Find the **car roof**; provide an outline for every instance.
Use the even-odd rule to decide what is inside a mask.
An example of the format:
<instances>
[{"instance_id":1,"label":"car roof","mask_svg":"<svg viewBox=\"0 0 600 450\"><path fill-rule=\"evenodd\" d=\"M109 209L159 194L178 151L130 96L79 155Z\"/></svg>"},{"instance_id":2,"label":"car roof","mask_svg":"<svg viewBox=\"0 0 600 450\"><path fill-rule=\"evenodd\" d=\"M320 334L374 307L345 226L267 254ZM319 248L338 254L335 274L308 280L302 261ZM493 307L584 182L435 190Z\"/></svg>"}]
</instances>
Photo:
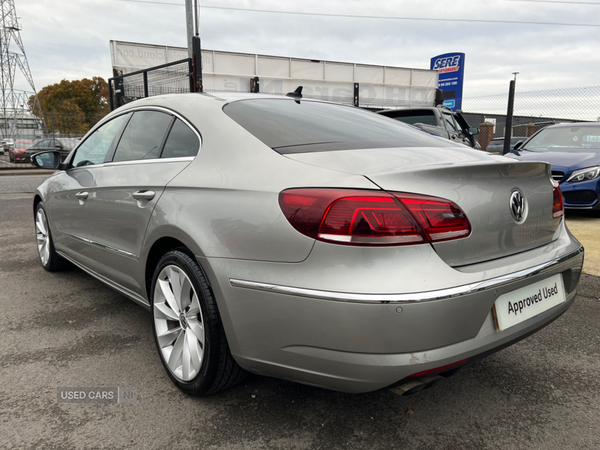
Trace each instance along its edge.
<instances>
[{"instance_id":1,"label":"car roof","mask_svg":"<svg viewBox=\"0 0 600 450\"><path fill-rule=\"evenodd\" d=\"M573 123L562 123L549 126L543 129L552 128L560 128L581 127L595 127L600 126L600 122L577 122Z\"/></svg>"},{"instance_id":2,"label":"car roof","mask_svg":"<svg viewBox=\"0 0 600 450\"><path fill-rule=\"evenodd\" d=\"M120 107L119 110L124 111L129 109L138 108L145 106L151 106L172 105L179 102L184 102L191 97L204 102L218 101L226 103L240 100L259 99L282 99L290 101L296 100L295 98L282 94L247 93L227 92L217 92L215 93L196 93L174 94L168 94L143 98L130 102ZM330 102L319 99L313 99L306 97L302 97L300 101L307 101L333 104L341 106L353 106L348 104L343 104L336 102Z\"/></svg>"}]
</instances>

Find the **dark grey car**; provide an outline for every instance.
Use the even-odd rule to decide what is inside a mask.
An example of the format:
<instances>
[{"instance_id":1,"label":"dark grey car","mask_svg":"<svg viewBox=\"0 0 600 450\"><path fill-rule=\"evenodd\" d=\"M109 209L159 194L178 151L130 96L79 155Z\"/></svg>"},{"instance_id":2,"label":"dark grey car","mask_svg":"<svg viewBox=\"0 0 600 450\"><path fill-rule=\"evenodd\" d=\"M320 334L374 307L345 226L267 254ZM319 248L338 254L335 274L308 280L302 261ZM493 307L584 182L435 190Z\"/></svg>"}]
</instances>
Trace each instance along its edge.
<instances>
[{"instance_id":1,"label":"dark grey car","mask_svg":"<svg viewBox=\"0 0 600 450\"><path fill-rule=\"evenodd\" d=\"M583 249L565 227L560 189L552 182L549 164L517 161L468 149L368 111L316 101L258 95L181 95L149 97L120 107L95 126L62 165L57 151L34 156L36 165L58 170L37 189L33 205L40 261L47 270L59 270L67 260L150 310L157 351L168 374L177 386L189 394L208 394L237 383L248 371L342 391L366 392L399 383L403 390L414 391L456 371L460 367L528 336L562 315L574 300L583 262Z\"/></svg>"},{"instance_id":2,"label":"dark grey car","mask_svg":"<svg viewBox=\"0 0 600 450\"><path fill-rule=\"evenodd\" d=\"M24 162L29 162L33 154L44 151L54 150L60 152L61 156L61 160L63 162L80 141L78 138L48 138L36 141L32 146L26 150Z\"/></svg>"},{"instance_id":3,"label":"dark grey car","mask_svg":"<svg viewBox=\"0 0 600 450\"><path fill-rule=\"evenodd\" d=\"M486 150L487 152L501 155L503 153L504 143L505 138L503 137L492 138ZM525 137L511 137L510 142L510 152L514 149L515 144L526 141L529 138Z\"/></svg>"}]
</instances>

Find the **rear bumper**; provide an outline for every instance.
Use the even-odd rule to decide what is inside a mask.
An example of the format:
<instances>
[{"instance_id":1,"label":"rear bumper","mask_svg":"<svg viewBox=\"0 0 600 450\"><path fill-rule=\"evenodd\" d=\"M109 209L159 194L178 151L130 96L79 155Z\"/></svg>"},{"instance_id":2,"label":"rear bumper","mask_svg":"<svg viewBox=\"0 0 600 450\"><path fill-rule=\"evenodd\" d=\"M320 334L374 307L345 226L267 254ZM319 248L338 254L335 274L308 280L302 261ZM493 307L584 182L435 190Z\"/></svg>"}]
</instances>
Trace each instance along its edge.
<instances>
[{"instance_id":1,"label":"rear bumper","mask_svg":"<svg viewBox=\"0 0 600 450\"><path fill-rule=\"evenodd\" d=\"M323 285L336 286L331 277L352 265L336 257L340 269L320 270L312 255L304 263L287 265L240 261L198 259L206 270L215 292L233 355L241 366L256 373L347 392L367 392L391 385L413 374L492 352L521 339L550 323L567 310L574 300L583 262L583 247L563 228L560 238L547 246L499 261L458 270L434 263L434 253L421 255L430 263L421 269L430 270L424 275L425 285L449 285L445 288L418 291L410 289L423 281L409 278L413 269L421 264L415 254L411 255L412 269L399 263L383 276L396 273L395 286L408 288L406 293L373 293L382 287L377 278L376 260L361 260L363 279L357 281L346 277L344 283L350 287L364 285L367 289L322 289ZM532 318L501 332L496 331L492 308L498 296L561 273L567 296L566 301ZM472 280L467 283L449 284L448 274L453 274L455 280ZM261 278L280 278L282 283L255 281ZM362 271L352 270L354 279Z\"/></svg>"}]
</instances>

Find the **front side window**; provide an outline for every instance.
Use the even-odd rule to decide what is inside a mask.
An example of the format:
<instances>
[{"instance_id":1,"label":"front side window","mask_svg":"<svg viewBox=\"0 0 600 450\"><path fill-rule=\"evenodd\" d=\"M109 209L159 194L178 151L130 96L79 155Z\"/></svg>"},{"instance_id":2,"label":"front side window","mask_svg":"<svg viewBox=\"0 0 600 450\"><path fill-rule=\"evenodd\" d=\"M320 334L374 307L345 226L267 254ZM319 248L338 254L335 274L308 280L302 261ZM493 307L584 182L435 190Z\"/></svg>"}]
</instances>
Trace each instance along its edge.
<instances>
[{"instance_id":1,"label":"front side window","mask_svg":"<svg viewBox=\"0 0 600 450\"><path fill-rule=\"evenodd\" d=\"M75 154L72 163L72 167L78 167L104 163L107 154L115 137L130 114L124 114L115 118L101 126L80 145Z\"/></svg>"},{"instance_id":2,"label":"front side window","mask_svg":"<svg viewBox=\"0 0 600 450\"><path fill-rule=\"evenodd\" d=\"M168 158L183 157L196 156L199 150L200 142L197 135L186 125L181 120L176 119L167 139L161 158Z\"/></svg>"},{"instance_id":3,"label":"front side window","mask_svg":"<svg viewBox=\"0 0 600 450\"><path fill-rule=\"evenodd\" d=\"M165 135L173 119L171 115L155 111L136 111L129 122L123 133L115 153L113 161L117 162L158 158Z\"/></svg>"},{"instance_id":4,"label":"front side window","mask_svg":"<svg viewBox=\"0 0 600 450\"><path fill-rule=\"evenodd\" d=\"M446 126L448 130L456 132L460 131L459 127L457 127L456 122L455 124L454 119L451 114L444 113L443 116L446 123Z\"/></svg>"}]
</instances>

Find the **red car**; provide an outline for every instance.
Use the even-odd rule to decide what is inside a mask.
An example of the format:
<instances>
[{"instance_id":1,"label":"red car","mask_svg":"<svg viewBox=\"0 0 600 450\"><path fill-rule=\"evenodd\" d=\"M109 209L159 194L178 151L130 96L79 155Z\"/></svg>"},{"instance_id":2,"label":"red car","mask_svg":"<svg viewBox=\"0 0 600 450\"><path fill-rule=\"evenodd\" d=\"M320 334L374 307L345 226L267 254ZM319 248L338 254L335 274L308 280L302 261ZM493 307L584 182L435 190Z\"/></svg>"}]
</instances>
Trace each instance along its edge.
<instances>
[{"instance_id":1,"label":"red car","mask_svg":"<svg viewBox=\"0 0 600 450\"><path fill-rule=\"evenodd\" d=\"M9 149L9 158L11 162L29 162L29 155L26 155L26 150L33 145L33 141L27 140L19 140L14 143L14 147Z\"/></svg>"}]
</instances>

